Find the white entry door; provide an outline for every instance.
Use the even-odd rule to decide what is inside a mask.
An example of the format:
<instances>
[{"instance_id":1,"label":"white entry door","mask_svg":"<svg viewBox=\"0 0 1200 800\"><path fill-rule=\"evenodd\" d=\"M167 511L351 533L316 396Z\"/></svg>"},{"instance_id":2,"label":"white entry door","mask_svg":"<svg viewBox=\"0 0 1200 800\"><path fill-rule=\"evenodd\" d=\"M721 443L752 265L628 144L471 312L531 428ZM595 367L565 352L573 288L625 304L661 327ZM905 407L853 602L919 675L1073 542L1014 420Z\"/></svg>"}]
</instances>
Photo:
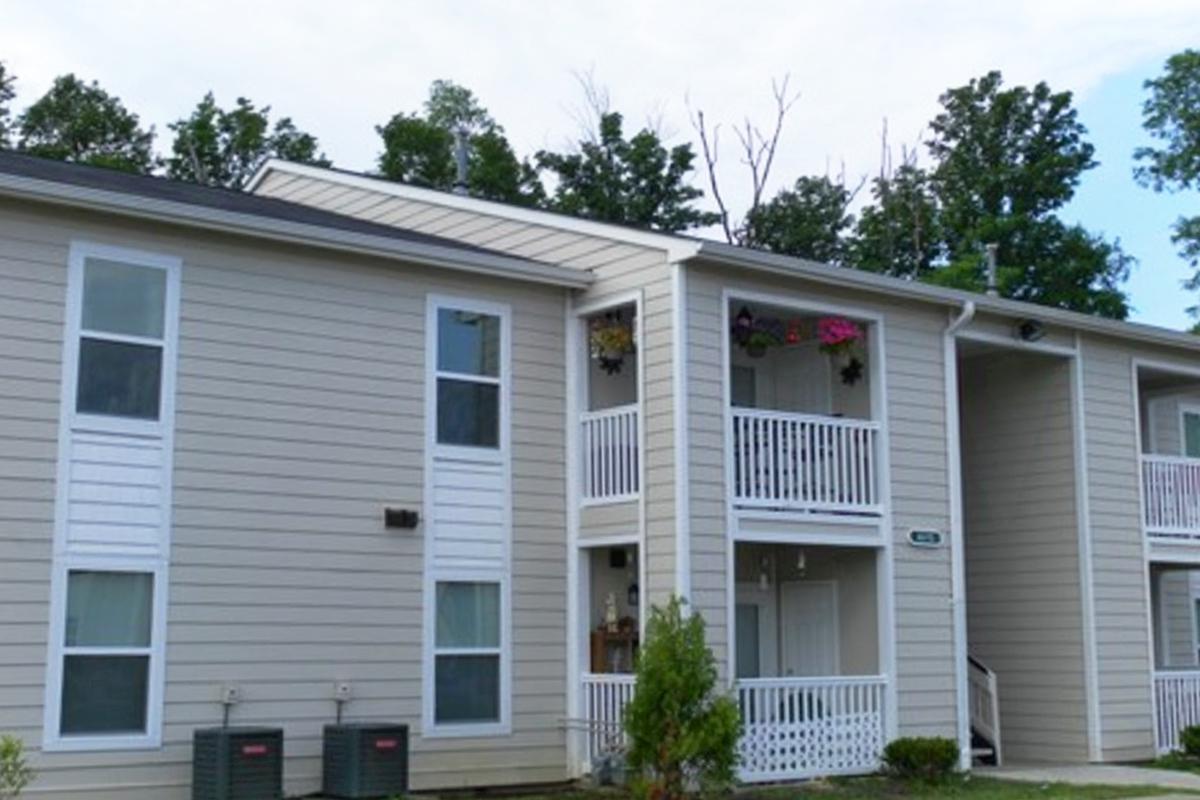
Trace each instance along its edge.
<instances>
[{"instance_id":1,"label":"white entry door","mask_svg":"<svg viewBox=\"0 0 1200 800\"><path fill-rule=\"evenodd\" d=\"M781 657L784 676L805 677L838 675L839 659L837 594L835 582L829 581L782 582L780 623L781 635Z\"/></svg>"}]
</instances>

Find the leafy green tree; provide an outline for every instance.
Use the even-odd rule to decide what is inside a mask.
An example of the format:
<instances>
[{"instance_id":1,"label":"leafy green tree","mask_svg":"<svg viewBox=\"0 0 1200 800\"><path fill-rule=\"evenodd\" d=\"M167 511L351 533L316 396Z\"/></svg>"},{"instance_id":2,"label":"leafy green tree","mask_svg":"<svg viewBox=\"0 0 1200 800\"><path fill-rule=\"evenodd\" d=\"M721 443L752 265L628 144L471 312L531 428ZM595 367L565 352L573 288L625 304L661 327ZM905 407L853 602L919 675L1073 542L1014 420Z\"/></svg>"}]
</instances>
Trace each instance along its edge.
<instances>
[{"instance_id":1,"label":"leafy green tree","mask_svg":"<svg viewBox=\"0 0 1200 800\"><path fill-rule=\"evenodd\" d=\"M575 152L563 153L540 151L536 156L537 168L554 174L555 186L547 204L551 209L596 220L673 232L718 223L719 215L695 208L691 202L703 196L703 192L687 183L687 178L693 167L695 156L690 143L667 148L657 133L647 128L626 139L623 132L623 116L619 113L606 111L600 114L595 136L580 142Z\"/></svg>"},{"instance_id":2,"label":"leafy green tree","mask_svg":"<svg viewBox=\"0 0 1200 800\"><path fill-rule=\"evenodd\" d=\"M872 203L862 210L849 245L849 263L859 269L912 279L930 276L939 260L942 249L939 211L928 174L913 164L904 164L891 175L882 175L874 180L871 187Z\"/></svg>"},{"instance_id":3,"label":"leafy green tree","mask_svg":"<svg viewBox=\"0 0 1200 800\"><path fill-rule=\"evenodd\" d=\"M439 189L452 189L458 176L455 154L456 132L466 136L468 145L467 192L474 196L524 205L539 205L545 195L533 166L517 158L503 131L470 90L449 81L433 81L422 113L397 113L386 123L376 128L385 145L378 161L379 172L386 178Z\"/></svg>"},{"instance_id":4,"label":"leafy green tree","mask_svg":"<svg viewBox=\"0 0 1200 800\"><path fill-rule=\"evenodd\" d=\"M932 139L927 145L935 163L931 175L949 267L935 275L937 282L974 290L983 286L985 244L997 243L1002 295L1120 319L1128 315L1127 299L1119 285L1127 278L1131 260L1118 246L1075 226L1066 225L1053 216L1072 196L1083 172L1095 166L1093 146L1083 138L1087 131L1077 118L1070 92L1053 92L1043 81L1031 89L1020 86L1004 89L1000 73L994 71L941 95L942 112L931 122Z\"/></svg>"},{"instance_id":5,"label":"leafy green tree","mask_svg":"<svg viewBox=\"0 0 1200 800\"><path fill-rule=\"evenodd\" d=\"M1156 146L1144 146L1135 150L1135 158L1140 162L1134 174L1141 183L1157 191L1172 190L1188 190L1200 188L1200 50L1188 49L1174 55L1167 60L1163 74L1144 83L1149 95L1143 105L1143 126L1156 142ZM1189 290L1200 289L1200 215L1179 218L1173 226L1172 239L1195 272L1185 284Z\"/></svg>"},{"instance_id":6,"label":"leafy green tree","mask_svg":"<svg viewBox=\"0 0 1200 800\"><path fill-rule=\"evenodd\" d=\"M156 166L156 159L152 151L154 129L142 129L137 115L128 111L117 97L109 94L95 82L87 84L70 73L57 78L48 92L22 113L17 120L18 146L22 151L41 157L106 167L129 172L148 173Z\"/></svg>"},{"instance_id":7,"label":"leafy green tree","mask_svg":"<svg viewBox=\"0 0 1200 800\"><path fill-rule=\"evenodd\" d=\"M0 61L0 148L9 147L11 142L10 133L12 126L10 109L9 104L15 96L15 77L8 72L4 63Z\"/></svg>"},{"instance_id":8,"label":"leafy green tree","mask_svg":"<svg viewBox=\"0 0 1200 800\"><path fill-rule=\"evenodd\" d=\"M172 147L172 154L167 160L167 172L170 177L218 186L240 189L268 157L277 157L301 163L329 166L330 162L321 154L315 137L298 129L288 116L270 123L270 106L258 108L248 99L239 96L233 109L225 111L216 104L213 94L209 92L197 105L190 116L168 125L175 135Z\"/></svg>"},{"instance_id":9,"label":"leafy green tree","mask_svg":"<svg viewBox=\"0 0 1200 800\"><path fill-rule=\"evenodd\" d=\"M743 244L825 263L844 264L846 244L845 234L853 228L854 220L847 210L854 194L841 182L836 182L827 177L804 176L796 180L792 189L779 191L775 197L751 210L745 218L742 235Z\"/></svg>"},{"instance_id":10,"label":"leafy green tree","mask_svg":"<svg viewBox=\"0 0 1200 800\"><path fill-rule=\"evenodd\" d=\"M652 607L647 627L647 637L638 657L635 694L626 709L625 726L630 741L628 760L630 767L640 773L645 794L655 800L674 800L685 797L693 785L705 792L723 789L732 783L737 762L736 749L741 723L737 704L729 697L717 693L717 671L714 657L705 644L704 622L698 614L686 614L681 600L673 596L665 608Z\"/></svg>"}]
</instances>

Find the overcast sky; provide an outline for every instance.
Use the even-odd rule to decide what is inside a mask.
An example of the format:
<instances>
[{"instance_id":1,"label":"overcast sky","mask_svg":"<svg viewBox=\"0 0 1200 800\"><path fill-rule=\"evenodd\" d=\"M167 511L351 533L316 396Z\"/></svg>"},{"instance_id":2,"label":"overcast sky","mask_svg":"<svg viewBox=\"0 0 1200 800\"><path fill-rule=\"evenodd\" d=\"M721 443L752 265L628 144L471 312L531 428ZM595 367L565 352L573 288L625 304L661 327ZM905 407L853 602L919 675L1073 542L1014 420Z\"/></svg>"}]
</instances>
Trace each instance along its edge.
<instances>
[{"instance_id":1,"label":"overcast sky","mask_svg":"<svg viewBox=\"0 0 1200 800\"><path fill-rule=\"evenodd\" d=\"M270 105L316 135L336 165L369 170L380 148L374 127L399 110L417 110L432 79L449 78L472 88L506 130L519 153L566 145L576 133L582 97L576 75L590 70L631 122L657 121L677 142L691 137L687 103L728 124L747 116L767 123L772 112L771 79L788 73L801 96L785 129L774 175L777 186L804 174L844 168L851 177L878 171L881 119L888 118L893 144L916 143L941 91L997 67L1010 83L1045 80L1055 89L1072 89L1103 166L1089 174L1066 216L1115 237L1142 262L1130 283L1137 319L1175 327L1187 324L1183 309L1194 302L1178 290L1186 270L1168 242L1168 225L1178 214L1200 211L1200 197L1156 197L1131 182L1129 151L1140 142L1141 81L1155 74L1170 53L1200 43L1198 0L1009 0L1005 2L706 2L409 2L394 0L249 0L86 2L4 0L0 20L0 57L18 77L18 108L43 93L55 75L69 71L100 82L162 133L210 88L225 105L241 94ZM722 178L735 207L747 197L746 177L727 136L721 154Z\"/></svg>"}]
</instances>

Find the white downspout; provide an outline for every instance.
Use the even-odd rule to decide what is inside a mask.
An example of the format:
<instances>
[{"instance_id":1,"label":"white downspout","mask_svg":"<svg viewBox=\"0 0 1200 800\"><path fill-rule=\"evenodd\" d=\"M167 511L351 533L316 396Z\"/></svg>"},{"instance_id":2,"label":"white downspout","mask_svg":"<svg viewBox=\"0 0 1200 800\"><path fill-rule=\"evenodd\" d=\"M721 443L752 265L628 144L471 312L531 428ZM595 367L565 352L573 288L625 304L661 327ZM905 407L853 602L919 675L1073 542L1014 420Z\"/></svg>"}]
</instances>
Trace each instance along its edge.
<instances>
[{"instance_id":1,"label":"white downspout","mask_svg":"<svg viewBox=\"0 0 1200 800\"><path fill-rule=\"evenodd\" d=\"M962 498L961 453L956 335L974 319L976 308L975 302L967 299L958 315L950 323L943 334L948 475L951 556L951 600L954 652L957 724L960 753L960 768L965 770L971 767L971 744L968 693L964 538Z\"/></svg>"}]
</instances>

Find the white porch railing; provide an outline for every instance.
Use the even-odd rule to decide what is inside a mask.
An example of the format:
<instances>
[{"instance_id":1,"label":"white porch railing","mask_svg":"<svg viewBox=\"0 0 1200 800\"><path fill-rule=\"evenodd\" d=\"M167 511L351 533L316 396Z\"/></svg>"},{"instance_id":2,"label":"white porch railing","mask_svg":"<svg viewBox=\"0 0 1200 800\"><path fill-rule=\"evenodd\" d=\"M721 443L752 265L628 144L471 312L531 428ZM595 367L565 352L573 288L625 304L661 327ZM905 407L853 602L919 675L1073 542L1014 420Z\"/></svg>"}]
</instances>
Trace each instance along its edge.
<instances>
[{"instance_id":1,"label":"white porch railing","mask_svg":"<svg viewBox=\"0 0 1200 800\"><path fill-rule=\"evenodd\" d=\"M743 732L740 744L740 778L748 783L844 774L868 773L878 769L885 736L885 692L887 681L885 676L784 678L745 679L736 681L736 691L743 722Z\"/></svg>"},{"instance_id":2,"label":"white porch railing","mask_svg":"<svg viewBox=\"0 0 1200 800\"><path fill-rule=\"evenodd\" d=\"M1160 754L1179 749L1179 734L1185 728L1200 724L1200 671L1192 670L1182 671L1167 670L1154 672L1154 695L1156 726L1155 743Z\"/></svg>"},{"instance_id":3,"label":"white porch railing","mask_svg":"<svg viewBox=\"0 0 1200 800\"><path fill-rule=\"evenodd\" d=\"M1200 459L1173 456L1143 455L1141 460L1143 485L1145 501L1145 525L1148 533L1176 537L1200 538Z\"/></svg>"},{"instance_id":4,"label":"white porch railing","mask_svg":"<svg viewBox=\"0 0 1200 800\"><path fill-rule=\"evenodd\" d=\"M881 512L876 465L880 426L872 421L739 408L733 414L734 503L742 508L766 508L790 511L877 514Z\"/></svg>"},{"instance_id":5,"label":"white porch railing","mask_svg":"<svg viewBox=\"0 0 1200 800\"><path fill-rule=\"evenodd\" d=\"M639 492L639 420L638 405L632 404L595 411L586 412L581 415L581 449L583 460L582 489L584 502L611 502L635 499Z\"/></svg>"},{"instance_id":6,"label":"white porch railing","mask_svg":"<svg viewBox=\"0 0 1200 800\"><path fill-rule=\"evenodd\" d=\"M969 657L968 661L969 705L971 728L991 744L996 766L1002 765L1001 748L998 685L996 673L975 658Z\"/></svg>"},{"instance_id":7,"label":"white porch railing","mask_svg":"<svg viewBox=\"0 0 1200 800\"><path fill-rule=\"evenodd\" d=\"M623 750L626 744L626 737L623 726L624 710L634 695L635 679L634 674L608 674L584 673L582 677L583 691L583 710L587 733L587 750L589 761Z\"/></svg>"}]
</instances>

